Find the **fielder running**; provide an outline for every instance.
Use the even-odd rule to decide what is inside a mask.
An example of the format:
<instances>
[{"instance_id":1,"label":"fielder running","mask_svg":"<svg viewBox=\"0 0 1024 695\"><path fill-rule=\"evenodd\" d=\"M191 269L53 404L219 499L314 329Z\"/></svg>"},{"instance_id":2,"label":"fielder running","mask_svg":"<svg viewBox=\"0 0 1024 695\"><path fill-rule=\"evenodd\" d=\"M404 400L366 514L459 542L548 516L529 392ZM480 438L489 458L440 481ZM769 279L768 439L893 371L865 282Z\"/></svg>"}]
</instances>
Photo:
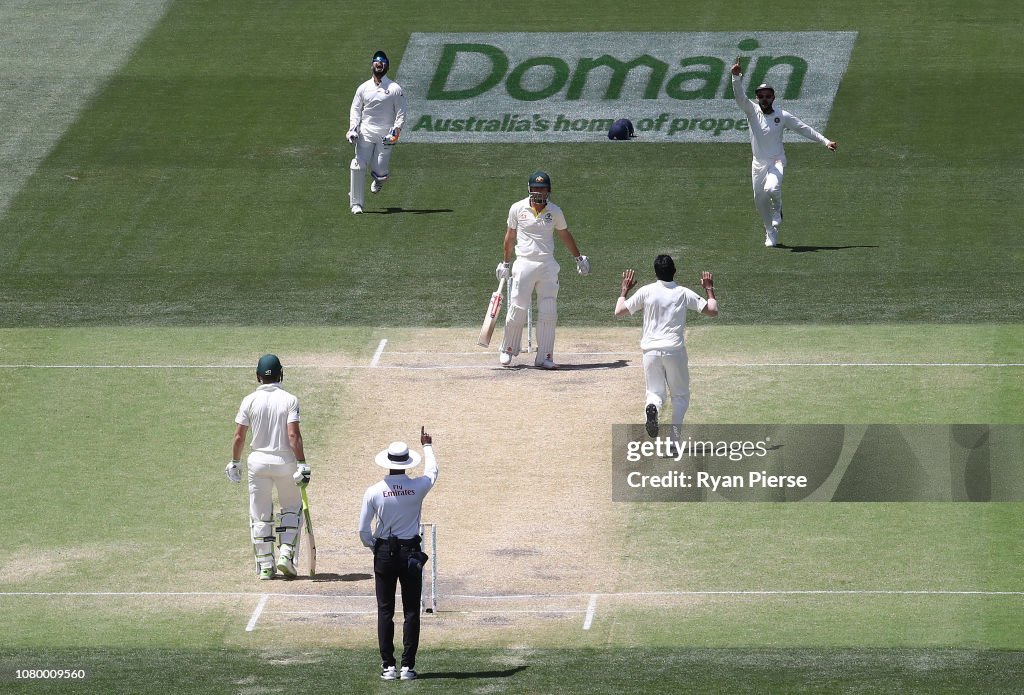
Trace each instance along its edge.
<instances>
[{"instance_id":1,"label":"fielder running","mask_svg":"<svg viewBox=\"0 0 1024 695\"><path fill-rule=\"evenodd\" d=\"M511 278L510 295L502 344L499 351L499 361L502 366L509 366L513 357L520 353L523 330L534 290L536 290L538 311L537 331L538 353L535 359L535 366L545 369L557 369L553 356L557 315L558 274L560 267L554 257L554 234L556 233L576 261L577 271L586 277L590 272L590 262L587 256L581 255L560 207L549 201L551 186L549 175L541 170L530 176L528 188L529 196L510 206L503 246L503 260L496 268L497 279ZM514 246L516 255L515 263L510 266L509 261Z\"/></svg>"},{"instance_id":2,"label":"fielder running","mask_svg":"<svg viewBox=\"0 0 1024 695\"><path fill-rule=\"evenodd\" d=\"M306 464L300 425L299 402L297 397L281 388L283 368L277 356L268 353L259 359L256 374L260 386L243 400L235 419L236 427L232 448L232 456L224 471L231 482L241 482L240 459L248 430L252 428L251 451L247 460L250 503L251 535L255 553L258 577L262 580L273 579L278 570L288 579L296 576L295 562L300 538L301 489L309 483L312 469ZM279 558L275 566L273 546L275 535L272 493L276 486L280 508L278 532Z\"/></svg>"},{"instance_id":3,"label":"fielder running","mask_svg":"<svg viewBox=\"0 0 1024 695\"><path fill-rule=\"evenodd\" d=\"M671 441L681 442L682 422L690 400L688 361L685 342L686 311L696 311L710 317L718 316L718 305L714 292L712 273L704 271L700 281L707 294L706 300L693 291L674 282L676 269L672 257L660 254L653 263L657 281L641 287L631 298L626 299L628 292L636 285L635 274L632 269L624 271L619 297L615 309L615 316L624 316L642 309L644 318L641 342L646 388L645 412L647 433L652 437L657 437L659 430L658 418L667 395L671 393L672 413Z\"/></svg>"},{"instance_id":4,"label":"fielder running","mask_svg":"<svg viewBox=\"0 0 1024 695\"><path fill-rule=\"evenodd\" d=\"M389 61L384 51L376 51L371 60L372 75L370 79L360 85L356 91L350 109L350 119L347 140L355 146L355 155L350 164L350 204L352 214L359 214L363 212L366 171L369 170L372 178L371 193L376 194L380 192L389 175L389 163L394 145L398 140L406 119L407 103L401 86L386 76L389 68Z\"/></svg>"},{"instance_id":5,"label":"fielder running","mask_svg":"<svg viewBox=\"0 0 1024 695\"><path fill-rule=\"evenodd\" d=\"M775 98L774 88L767 84L760 84L755 91L756 103L745 96L740 65L738 61L731 68L734 98L748 118L753 156L751 172L753 193L755 208L762 219L765 231L765 247L774 247L778 245L778 237L783 218L781 185L785 166L787 161L783 145L783 132L787 128L807 139L821 143L830 151L836 151L837 143L830 140L789 112L772 106Z\"/></svg>"},{"instance_id":6,"label":"fielder running","mask_svg":"<svg viewBox=\"0 0 1024 695\"><path fill-rule=\"evenodd\" d=\"M395 442L376 456L375 463L388 471L383 480L369 487L364 494L359 524L360 541L374 552L375 591L378 609L377 635L381 661L381 678L385 680L410 680L416 678L415 664L419 640L423 564L429 558L422 552L420 535L422 504L438 478L438 467L432 446L432 438L422 427L420 441L424 448L425 469L422 477L410 478L405 472L419 464L420 455L410 450L404 442ZM398 582L401 586L403 613L403 647L400 672L396 671L394 628L395 593ZM374 518L377 522L371 532L371 522Z\"/></svg>"}]
</instances>

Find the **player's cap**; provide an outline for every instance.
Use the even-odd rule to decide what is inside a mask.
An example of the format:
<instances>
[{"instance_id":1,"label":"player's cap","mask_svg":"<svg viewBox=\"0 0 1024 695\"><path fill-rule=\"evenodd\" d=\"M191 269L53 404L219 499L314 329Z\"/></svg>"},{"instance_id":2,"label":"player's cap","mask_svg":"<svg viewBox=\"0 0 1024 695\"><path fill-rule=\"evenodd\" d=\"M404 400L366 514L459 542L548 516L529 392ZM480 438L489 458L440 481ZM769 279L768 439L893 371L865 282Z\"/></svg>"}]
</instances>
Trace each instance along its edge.
<instances>
[{"instance_id":1,"label":"player's cap","mask_svg":"<svg viewBox=\"0 0 1024 695\"><path fill-rule=\"evenodd\" d=\"M381 62L385 64L389 64L388 58L385 52L381 50L377 50L373 55L371 62Z\"/></svg>"},{"instance_id":2,"label":"player's cap","mask_svg":"<svg viewBox=\"0 0 1024 695\"><path fill-rule=\"evenodd\" d=\"M420 455L416 452L410 450L405 442L392 442L389 447L376 455L375 460L376 465L386 469L406 470L415 467L420 461Z\"/></svg>"},{"instance_id":3,"label":"player's cap","mask_svg":"<svg viewBox=\"0 0 1024 695\"><path fill-rule=\"evenodd\" d=\"M627 140L636 137L634 127L632 123L629 119L618 119L613 124L609 130L608 134L608 138L612 140Z\"/></svg>"},{"instance_id":4,"label":"player's cap","mask_svg":"<svg viewBox=\"0 0 1024 695\"><path fill-rule=\"evenodd\" d=\"M534 188L544 188L551 189L550 177L546 172L540 171L536 171L530 176L529 183L529 187Z\"/></svg>"},{"instance_id":5,"label":"player's cap","mask_svg":"<svg viewBox=\"0 0 1024 695\"><path fill-rule=\"evenodd\" d=\"M766 83L761 83L755 90L755 94L762 91L769 91L774 97L775 91L773 87Z\"/></svg>"},{"instance_id":6,"label":"player's cap","mask_svg":"<svg viewBox=\"0 0 1024 695\"><path fill-rule=\"evenodd\" d=\"M259 359L256 370L257 375L263 377L280 377L283 373L283 367L278 357L273 354L266 354Z\"/></svg>"}]
</instances>

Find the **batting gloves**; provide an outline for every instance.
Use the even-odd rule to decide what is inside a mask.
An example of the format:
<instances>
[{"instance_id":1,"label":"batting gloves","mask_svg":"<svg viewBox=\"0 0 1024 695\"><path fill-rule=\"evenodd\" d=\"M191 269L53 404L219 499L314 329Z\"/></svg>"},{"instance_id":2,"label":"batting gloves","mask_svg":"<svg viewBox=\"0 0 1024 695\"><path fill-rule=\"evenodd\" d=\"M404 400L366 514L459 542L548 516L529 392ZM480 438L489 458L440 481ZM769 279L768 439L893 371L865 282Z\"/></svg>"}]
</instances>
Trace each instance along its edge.
<instances>
[{"instance_id":1,"label":"batting gloves","mask_svg":"<svg viewBox=\"0 0 1024 695\"><path fill-rule=\"evenodd\" d=\"M358 131L353 128L348 131L346 138L350 144L355 144L358 138Z\"/></svg>"},{"instance_id":2,"label":"batting gloves","mask_svg":"<svg viewBox=\"0 0 1024 695\"><path fill-rule=\"evenodd\" d=\"M311 476L311 467L303 461L297 463L297 470L293 475L296 485L301 488L305 488L309 484Z\"/></svg>"},{"instance_id":3,"label":"batting gloves","mask_svg":"<svg viewBox=\"0 0 1024 695\"><path fill-rule=\"evenodd\" d=\"M231 460L225 467L225 473L229 481L233 483L239 483L241 480L241 472L239 466L239 461L235 460Z\"/></svg>"},{"instance_id":4,"label":"batting gloves","mask_svg":"<svg viewBox=\"0 0 1024 695\"><path fill-rule=\"evenodd\" d=\"M508 279L510 276L510 264L507 262L500 262L496 268L496 277L499 281L502 279Z\"/></svg>"},{"instance_id":5,"label":"batting gloves","mask_svg":"<svg viewBox=\"0 0 1024 695\"><path fill-rule=\"evenodd\" d=\"M579 274L584 276L589 275L591 269L591 265L588 257L584 255L581 255L575 259L577 264L577 269Z\"/></svg>"},{"instance_id":6,"label":"batting gloves","mask_svg":"<svg viewBox=\"0 0 1024 695\"><path fill-rule=\"evenodd\" d=\"M385 142L393 144L399 139L401 130L400 128L392 128L389 132L386 138Z\"/></svg>"}]
</instances>

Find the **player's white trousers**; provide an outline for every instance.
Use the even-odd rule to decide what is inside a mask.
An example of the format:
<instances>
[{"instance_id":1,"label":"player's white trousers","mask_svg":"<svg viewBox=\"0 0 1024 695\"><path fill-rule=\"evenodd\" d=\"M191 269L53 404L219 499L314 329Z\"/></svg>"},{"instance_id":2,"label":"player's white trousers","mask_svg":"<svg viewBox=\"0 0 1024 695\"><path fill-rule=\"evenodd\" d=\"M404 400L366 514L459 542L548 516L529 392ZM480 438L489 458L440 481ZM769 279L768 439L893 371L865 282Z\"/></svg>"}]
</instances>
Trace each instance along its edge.
<instances>
[{"instance_id":1,"label":"player's white trousers","mask_svg":"<svg viewBox=\"0 0 1024 695\"><path fill-rule=\"evenodd\" d=\"M350 205L364 205L364 199L366 172L369 170L373 178L382 181L387 179L389 175L389 164L394 144L381 142L381 136L366 137L361 136L354 145L355 155L350 164Z\"/></svg>"},{"instance_id":2,"label":"player's white trousers","mask_svg":"<svg viewBox=\"0 0 1024 695\"><path fill-rule=\"evenodd\" d=\"M553 258L541 261L517 258L511 268L511 280L509 302L501 351L510 351L515 355L519 354L523 329L526 322L526 313L530 306L534 291L536 291L538 307L538 339L540 339L540 322L544 321L544 346L538 345L541 354L553 353L554 335L554 323L557 316L557 306L556 302L559 286L558 277L560 266Z\"/></svg>"},{"instance_id":3,"label":"player's white trousers","mask_svg":"<svg viewBox=\"0 0 1024 695\"><path fill-rule=\"evenodd\" d=\"M277 455L253 451L247 458L250 512L253 542L258 543L274 536L273 511L273 489L276 485L281 512L297 516L301 511L301 493L293 478L297 465L294 459L290 461ZM285 542L295 543L294 539L281 539Z\"/></svg>"},{"instance_id":4,"label":"player's white trousers","mask_svg":"<svg viewBox=\"0 0 1024 695\"><path fill-rule=\"evenodd\" d=\"M771 231L773 226L781 226L782 216L782 192L781 188L786 161L784 158L765 162L757 159L753 159L751 172L753 195L755 207L762 220L766 231Z\"/></svg>"},{"instance_id":5,"label":"player's white trousers","mask_svg":"<svg viewBox=\"0 0 1024 695\"><path fill-rule=\"evenodd\" d=\"M672 404L672 424L677 433L682 424L690 399L688 360L685 348L675 350L652 349L644 351L643 360L646 388L646 405L653 404L661 411L665 401L669 396Z\"/></svg>"}]
</instances>

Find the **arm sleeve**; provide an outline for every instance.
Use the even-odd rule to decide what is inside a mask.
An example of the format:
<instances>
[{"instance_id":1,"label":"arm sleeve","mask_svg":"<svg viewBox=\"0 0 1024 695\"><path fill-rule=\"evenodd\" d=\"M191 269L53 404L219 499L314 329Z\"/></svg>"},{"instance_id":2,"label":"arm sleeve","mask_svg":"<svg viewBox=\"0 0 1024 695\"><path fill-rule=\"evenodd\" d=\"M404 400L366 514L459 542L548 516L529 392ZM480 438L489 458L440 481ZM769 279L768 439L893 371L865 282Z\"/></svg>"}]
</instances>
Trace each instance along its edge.
<instances>
[{"instance_id":1,"label":"arm sleeve","mask_svg":"<svg viewBox=\"0 0 1024 695\"><path fill-rule=\"evenodd\" d=\"M688 310L700 312L707 306L707 300L688 288L685 288L686 305Z\"/></svg>"},{"instance_id":2,"label":"arm sleeve","mask_svg":"<svg viewBox=\"0 0 1024 695\"><path fill-rule=\"evenodd\" d=\"M407 100L404 94L404 90L399 87L399 92L396 99L396 115L394 124L394 128L402 129L405 123L408 106Z\"/></svg>"},{"instance_id":3,"label":"arm sleeve","mask_svg":"<svg viewBox=\"0 0 1024 695\"><path fill-rule=\"evenodd\" d=\"M554 226L556 230L564 230L568 229L568 227L563 211L559 208L554 216Z\"/></svg>"},{"instance_id":4,"label":"arm sleeve","mask_svg":"<svg viewBox=\"0 0 1024 695\"><path fill-rule=\"evenodd\" d=\"M248 403L249 399L247 396L242 402L234 420L236 424L240 425L249 426L250 422L248 414Z\"/></svg>"},{"instance_id":5,"label":"arm sleeve","mask_svg":"<svg viewBox=\"0 0 1024 695\"><path fill-rule=\"evenodd\" d=\"M646 295L645 288L641 288L630 297L625 300L625 304L627 309L631 315L643 308L645 296Z\"/></svg>"},{"instance_id":6,"label":"arm sleeve","mask_svg":"<svg viewBox=\"0 0 1024 695\"><path fill-rule=\"evenodd\" d=\"M298 398L294 398L289 408L287 420L287 423L300 422L300 407Z\"/></svg>"},{"instance_id":7,"label":"arm sleeve","mask_svg":"<svg viewBox=\"0 0 1024 695\"><path fill-rule=\"evenodd\" d=\"M424 477L430 480L431 487L435 484L439 474L439 469L431 443L424 446Z\"/></svg>"},{"instance_id":8,"label":"arm sleeve","mask_svg":"<svg viewBox=\"0 0 1024 695\"><path fill-rule=\"evenodd\" d=\"M517 229L518 225L517 217L515 211L517 206L512 205L509 210L507 221L507 228L513 229Z\"/></svg>"},{"instance_id":9,"label":"arm sleeve","mask_svg":"<svg viewBox=\"0 0 1024 695\"><path fill-rule=\"evenodd\" d=\"M363 104L361 87L357 89L352 101L350 109L350 118L349 129L354 130L358 128L361 122Z\"/></svg>"},{"instance_id":10,"label":"arm sleeve","mask_svg":"<svg viewBox=\"0 0 1024 695\"><path fill-rule=\"evenodd\" d=\"M754 102L747 98L745 92L743 84L743 76L732 75L733 96L739 107L746 113L749 118L754 118L756 106Z\"/></svg>"},{"instance_id":11,"label":"arm sleeve","mask_svg":"<svg viewBox=\"0 0 1024 695\"><path fill-rule=\"evenodd\" d=\"M359 534L360 540L365 547L372 548L374 544L374 537L371 530L371 523L375 513L373 505L373 487L371 486L364 494L360 516L359 527Z\"/></svg>"},{"instance_id":12,"label":"arm sleeve","mask_svg":"<svg viewBox=\"0 0 1024 695\"><path fill-rule=\"evenodd\" d=\"M796 133L809 140L825 145L830 141L823 135L810 126L801 121L800 119L790 113L786 112L784 116L784 124L786 128Z\"/></svg>"}]
</instances>

